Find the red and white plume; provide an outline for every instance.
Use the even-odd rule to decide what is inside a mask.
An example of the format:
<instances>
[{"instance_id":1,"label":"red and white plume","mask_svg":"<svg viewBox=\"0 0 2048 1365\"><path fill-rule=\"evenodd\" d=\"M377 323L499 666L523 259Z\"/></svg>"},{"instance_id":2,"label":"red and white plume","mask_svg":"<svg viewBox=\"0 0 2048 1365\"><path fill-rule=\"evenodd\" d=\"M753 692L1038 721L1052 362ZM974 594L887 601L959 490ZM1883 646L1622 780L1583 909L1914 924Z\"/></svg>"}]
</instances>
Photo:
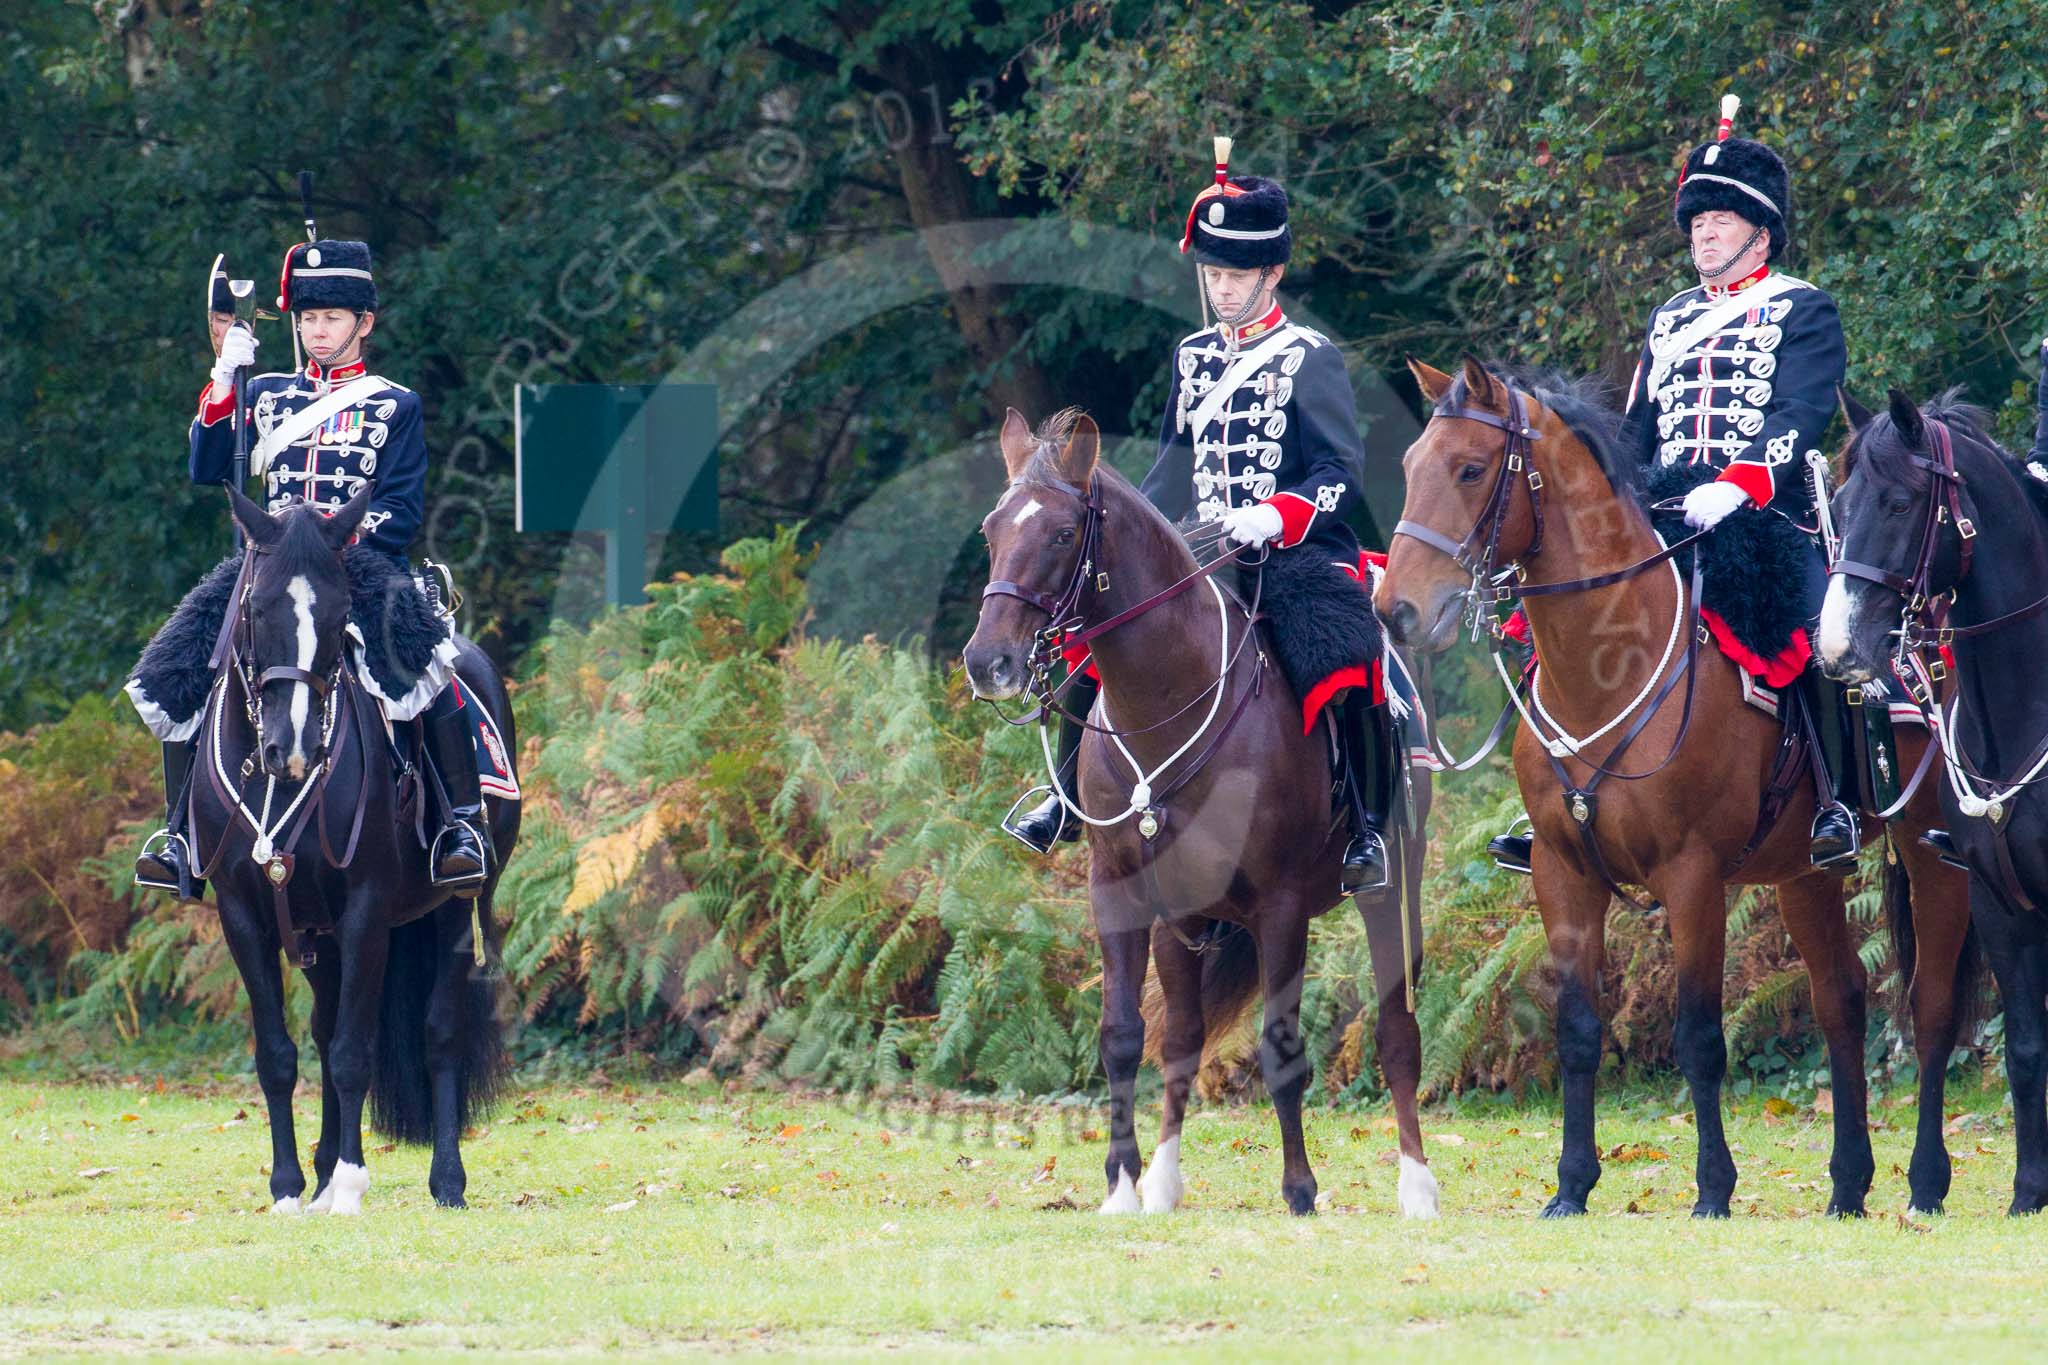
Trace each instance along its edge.
<instances>
[{"instance_id":1,"label":"red and white plume","mask_svg":"<svg viewBox=\"0 0 2048 1365\"><path fill-rule=\"evenodd\" d=\"M1215 172L1215 183L1220 186L1226 183L1228 176L1228 165L1233 143L1232 138L1225 136L1216 136L1214 140Z\"/></svg>"},{"instance_id":2,"label":"red and white plume","mask_svg":"<svg viewBox=\"0 0 2048 1365\"><path fill-rule=\"evenodd\" d=\"M1721 111L1716 141L1725 141L1732 135L1734 119L1741 103L1740 98L1732 93L1722 96Z\"/></svg>"}]
</instances>

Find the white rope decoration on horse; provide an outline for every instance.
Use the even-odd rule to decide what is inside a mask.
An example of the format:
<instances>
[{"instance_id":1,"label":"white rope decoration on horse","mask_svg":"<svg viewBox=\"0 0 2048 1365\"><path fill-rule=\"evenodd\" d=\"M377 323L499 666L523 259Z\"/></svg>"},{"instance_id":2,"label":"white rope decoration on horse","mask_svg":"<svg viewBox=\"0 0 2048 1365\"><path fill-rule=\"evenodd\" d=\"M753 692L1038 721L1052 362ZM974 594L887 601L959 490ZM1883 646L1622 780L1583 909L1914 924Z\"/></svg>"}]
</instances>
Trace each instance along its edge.
<instances>
[{"instance_id":1,"label":"white rope decoration on horse","mask_svg":"<svg viewBox=\"0 0 2048 1365\"><path fill-rule=\"evenodd\" d=\"M1217 680L1208 687L1214 693L1201 726L1166 759L1148 773L1125 745L1122 736L1111 729L1111 739L1137 777L1126 810L1113 818L1098 819L1083 812L1061 785L1051 744L1050 726L1040 725L1041 746L1047 766L1050 787L1069 814L1091 826L1110 828L1150 808L1153 782L1193 747L1207 732L1221 706L1231 665L1229 614L1226 600L1213 578L1205 581L1217 603L1221 625L1220 668ZM1112 726L1106 710L1106 696L1098 696L1097 707L1105 727Z\"/></svg>"}]
</instances>

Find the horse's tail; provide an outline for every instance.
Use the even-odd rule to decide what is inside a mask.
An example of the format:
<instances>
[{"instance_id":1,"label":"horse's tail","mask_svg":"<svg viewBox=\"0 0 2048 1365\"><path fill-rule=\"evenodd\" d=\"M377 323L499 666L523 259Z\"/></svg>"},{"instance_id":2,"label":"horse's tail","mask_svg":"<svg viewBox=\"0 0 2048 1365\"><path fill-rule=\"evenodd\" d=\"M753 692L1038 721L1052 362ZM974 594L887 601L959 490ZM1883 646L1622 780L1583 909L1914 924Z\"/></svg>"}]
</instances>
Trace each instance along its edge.
<instances>
[{"instance_id":1,"label":"horse's tail","mask_svg":"<svg viewBox=\"0 0 2048 1365\"><path fill-rule=\"evenodd\" d=\"M1255 943L1250 931L1240 926L1219 925L1216 936L1201 954L1201 999L1204 1023L1204 1059L1213 1059L1219 1046L1230 1047L1231 1036L1260 995L1262 986ZM1156 1064L1162 1061L1165 1012L1164 997L1155 978L1148 978L1141 1005L1145 1037L1142 1060Z\"/></svg>"},{"instance_id":2,"label":"horse's tail","mask_svg":"<svg viewBox=\"0 0 2048 1365\"><path fill-rule=\"evenodd\" d=\"M1887 856L1883 868L1881 886L1882 902L1892 938L1897 969L1895 997L1890 1005L1896 1019L1912 1021L1911 986L1918 970L1918 948L1910 878L1903 860L1893 855ZM1982 979L1985 963L1973 921L1967 928L1956 962L1951 994L1955 1004L1955 1044L1964 1045L1981 1019L1984 997Z\"/></svg>"},{"instance_id":3,"label":"horse's tail","mask_svg":"<svg viewBox=\"0 0 2048 1365\"><path fill-rule=\"evenodd\" d=\"M508 1070L500 1008L501 972L493 965L473 967L468 933L454 935L446 951L460 956L460 965L444 963L436 929L444 916L468 916L468 904L452 899L431 913L392 931L385 975L370 1101L371 1122L376 1131L405 1144L430 1144L434 1138L430 1047L452 1050L456 1077L456 1127L458 1133L484 1114L496 1098ZM432 995L444 965L461 973L456 1000L446 1003L443 1017L429 1018ZM476 906L487 946L492 935L487 895Z\"/></svg>"}]
</instances>

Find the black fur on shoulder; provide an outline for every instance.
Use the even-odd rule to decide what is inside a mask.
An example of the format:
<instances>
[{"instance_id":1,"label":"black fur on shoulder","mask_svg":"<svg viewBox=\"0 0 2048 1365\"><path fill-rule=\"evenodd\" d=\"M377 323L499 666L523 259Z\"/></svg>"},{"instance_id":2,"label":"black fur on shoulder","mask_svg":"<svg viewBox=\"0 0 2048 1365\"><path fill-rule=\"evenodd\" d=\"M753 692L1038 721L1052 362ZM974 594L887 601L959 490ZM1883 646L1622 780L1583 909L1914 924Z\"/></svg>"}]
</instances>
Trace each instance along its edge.
<instances>
[{"instance_id":1,"label":"black fur on shoulder","mask_svg":"<svg viewBox=\"0 0 2048 1365\"><path fill-rule=\"evenodd\" d=\"M1272 548L1261 570L1260 610L1268 619L1273 648L1282 672L1297 698L1305 697L1316 685L1340 669L1371 664L1380 658L1384 641L1367 586L1354 579L1317 547L1303 546L1290 549ZM1248 595L1254 587L1250 570L1240 571L1241 590Z\"/></svg>"},{"instance_id":2,"label":"black fur on shoulder","mask_svg":"<svg viewBox=\"0 0 2048 1365\"><path fill-rule=\"evenodd\" d=\"M186 594L172 614L146 646L131 675L149 699L176 721L186 721L200 711L214 678L207 667L242 564L242 555L236 552L219 562Z\"/></svg>"},{"instance_id":3,"label":"black fur on shoulder","mask_svg":"<svg viewBox=\"0 0 2048 1365\"><path fill-rule=\"evenodd\" d=\"M404 697L426 672L438 647L450 632L409 574L381 551L355 545L343 555L351 590L351 617L363 636L365 661L380 690L389 697ZM238 553L221 561L190 591L146 647L132 674L149 700L178 722L198 714L213 680L208 665L243 559Z\"/></svg>"},{"instance_id":4,"label":"black fur on shoulder","mask_svg":"<svg viewBox=\"0 0 2048 1365\"><path fill-rule=\"evenodd\" d=\"M437 615L431 602L421 593L410 572L384 553L358 544L345 551L344 560L350 583L352 619L363 635L365 664L380 690L390 697L404 697L427 671L436 648L449 637L449 626Z\"/></svg>"},{"instance_id":5,"label":"black fur on shoulder","mask_svg":"<svg viewBox=\"0 0 2048 1365\"><path fill-rule=\"evenodd\" d=\"M1782 653L1795 632L1806 628L1815 605L1803 602L1801 586L1806 580L1809 560L1820 553L1811 537L1787 517L1770 509L1745 506L1725 517L1707 540L1702 582L1702 604L1722 618L1740 643L1768 660ZM1717 470L1704 466L1653 467L1647 493L1652 504L1685 496L1693 487L1717 477ZM1655 512L1653 521L1668 542L1692 533L1676 510ZM1682 572L1690 572L1690 552L1677 557Z\"/></svg>"}]
</instances>

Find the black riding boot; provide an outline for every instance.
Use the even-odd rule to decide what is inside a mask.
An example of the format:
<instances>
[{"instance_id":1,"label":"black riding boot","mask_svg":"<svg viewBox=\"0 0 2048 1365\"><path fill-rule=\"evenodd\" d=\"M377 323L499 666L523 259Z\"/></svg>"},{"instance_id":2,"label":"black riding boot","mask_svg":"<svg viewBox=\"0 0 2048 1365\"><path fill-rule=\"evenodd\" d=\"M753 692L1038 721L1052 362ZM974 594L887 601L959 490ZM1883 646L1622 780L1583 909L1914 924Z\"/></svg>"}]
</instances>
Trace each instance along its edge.
<instances>
[{"instance_id":1,"label":"black riding boot","mask_svg":"<svg viewBox=\"0 0 2048 1365\"><path fill-rule=\"evenodd\" d=\"M162 743L162 764L167 810L165 827L149 837L135 863L136 884L173 892L180 900L200 900L205 896L205 883L194 875L193 860L186 829L186 794L196 750L196 741L175 741Z\"/></svg>"},{"instance_id":2,"label":"black riding boot","mask_svg":"<svg viewBox=\"0 0 2048 1365\"><path fill-rule=\"evenodd\" d=\"M1013 808L1000 827L1038 854L1049 854L1056 843L1079 840L1084 824L1068 813L1057 792L1051 792L1038 805L1018 816ZM1055 770L1059 786L1071 800L1078 801L1076 781L1078 751L1084 729L1068 716L1087 717L1093 709L1100 683L1084 675L1075 679L1066 692L1056 748Z\"/></svg>"},{"instance_id":3,"label":"black riding boot","mask_svg":"<svg viewBox=\"0 0 2048 1365\"><path fill-rule=\"evenodd\" d=\"M467 720L452 684L436 700L424 717L427 754L447 799L447 823L434 839L430 856L433 883L459 895L476 895L489 875L494 858L487 815L483 810L475 748Z\"/></svg>"},{"instance_id":4,"label":"black riding boot","mask_svg":"<svg viewBox=\"0 0 2048 1365\"><path fill-rule=\"evenodd\" d=\"M1816 740L1815 752L1825 771L1816 773L1816 797L1822 803L1812 825L1810 859L1813 866L1847 871L1853 867L1861 847L1857 812L1861 799L1855 750L1860 721L1854 726L1843 688L1821 676L1817 668L1809 668L1799 679L1799 692Z\"/></svg>"},{"instance_id":5,"label":"black riding boot","mask_svg":"<svg viewBox=\"0 0 2048 1365\"><path fill-rule=\"evenodd\" d=\"M1361 688L1353 688L1345 695L1337 715L1344 788L1348 799L1351 835L1344 852L1339 887L1344 895L1369 894L1384 890L1389 883L1389 861L1383 834L1393 802L1393 784L1397 777L1396 760L1389 738L1375 723L1370 696Z\"/></svg>"}]
</instances>

